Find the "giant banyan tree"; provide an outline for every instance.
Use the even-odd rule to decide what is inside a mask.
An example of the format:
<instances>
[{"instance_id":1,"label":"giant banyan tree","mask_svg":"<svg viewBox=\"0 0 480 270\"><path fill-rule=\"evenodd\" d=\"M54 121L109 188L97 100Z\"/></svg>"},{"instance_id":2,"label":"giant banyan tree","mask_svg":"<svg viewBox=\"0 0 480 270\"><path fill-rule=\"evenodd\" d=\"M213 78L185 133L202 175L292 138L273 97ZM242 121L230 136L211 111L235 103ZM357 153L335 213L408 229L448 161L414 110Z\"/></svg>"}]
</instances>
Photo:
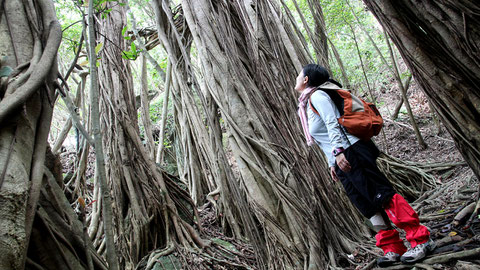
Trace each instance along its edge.
<instances>
[{"instance_id":1,"label":"giant banyan tree","mask_svg":"<svg viewBox=\"0 0 480 270\"><path fill-rule=\"evenodd\" d=\"M181 3L183 14L193 38L200 72L205 83L200 85L200 93L207 93L218 107L219 115L213 113L210 117L221 117L225 123L229 149L233 152L240 174L238 183L246 192L250 212L261 226L262 238L257 240L258 254L262 261L261 267L275 269L307 267L314 269L322 268L329 263L335 264L334 252L339 251L351 251L354 247L351 241L361 236L358 217L333 186L322 164L323 160L317 149L308 152L298 125L294 92L292 88L295 78L302 65L313 60L302 42L303 38L296 33L292 24L282 13L276 1L250 1L238 2L192 1L186 0ZM350 228L343 231L337 228Z\"/></svg>"}]
</instances>

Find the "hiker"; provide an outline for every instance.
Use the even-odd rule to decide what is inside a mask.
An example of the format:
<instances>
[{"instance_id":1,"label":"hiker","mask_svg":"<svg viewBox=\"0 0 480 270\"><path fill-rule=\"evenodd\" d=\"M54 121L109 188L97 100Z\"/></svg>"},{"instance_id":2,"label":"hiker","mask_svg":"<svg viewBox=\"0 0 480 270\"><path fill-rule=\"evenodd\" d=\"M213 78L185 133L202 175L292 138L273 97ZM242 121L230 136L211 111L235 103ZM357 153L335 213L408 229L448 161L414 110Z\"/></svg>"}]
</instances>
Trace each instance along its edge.
<instances>
[{"instance_id":1,"label":"hiker","mask_svg":"<svg viewBox=\"0 0 480 270\"><path fill-rule=\"evenodd\" d=\"M312 145L315 141L319 145L327 157L331 176L335 181L340 180L350 200L366 218L370 219L376 232L376 246L383 250L384 256L377 259L378 266L384 267L400 260L404 263L412 263L423 259L428 251L434 249L434 242L430 240L430 234L427 228L419 223L419 219L417 214L403 197L396 192L390 183L377 167L376 160L379 154L379 150L371 139L360 138L349 133L339 124L340 112L328 92L341 89L341 84L330 78L328 71L320 65L310 64L304 67L297 77L295 90L301 93L299 100L299 115L308 145ZM406 232L406 238L412 246L408 251L400 237L398 231L392 227L390 221Z\"/></svg>"}]
</instances>

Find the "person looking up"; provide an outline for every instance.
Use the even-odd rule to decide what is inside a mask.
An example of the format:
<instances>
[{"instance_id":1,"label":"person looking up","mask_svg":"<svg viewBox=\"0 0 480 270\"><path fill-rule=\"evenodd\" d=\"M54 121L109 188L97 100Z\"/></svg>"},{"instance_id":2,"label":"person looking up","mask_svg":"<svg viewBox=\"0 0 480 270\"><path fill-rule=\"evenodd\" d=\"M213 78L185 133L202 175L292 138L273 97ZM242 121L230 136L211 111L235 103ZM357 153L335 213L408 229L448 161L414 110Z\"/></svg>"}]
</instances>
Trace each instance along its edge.
<instances>
[{"instance_id":1,"label":"person looking up","mask_svg":"<svg viewBox=\"0 0 480 270\"><path fill-rule=\"evenodd\" d=\"M336 181L340 180L349 199L363 215L371 221L376 233L376 246L383 250L384 255L376 260L379 267L385 267L400 260L404 263L414 263L424 258L435 246L426 227L420 224L418 215L403 197L395 191L391 184L378 168L376 164L376 160L380 152L371 139L365 140L348 133L339 123L340 112L328 92L338 90L342 88L341 84L331 78L328 72L324 67L314 64L308 64L300 71L296 80L295 90L301 94L299 98L299 115L308 146L316 143L320 146L327 158L331 177ZM408 250L399 236L399 232L391 226L390 221L399 228L405 230L407 240L412 247Z\"/></svg>"}]
</instances>

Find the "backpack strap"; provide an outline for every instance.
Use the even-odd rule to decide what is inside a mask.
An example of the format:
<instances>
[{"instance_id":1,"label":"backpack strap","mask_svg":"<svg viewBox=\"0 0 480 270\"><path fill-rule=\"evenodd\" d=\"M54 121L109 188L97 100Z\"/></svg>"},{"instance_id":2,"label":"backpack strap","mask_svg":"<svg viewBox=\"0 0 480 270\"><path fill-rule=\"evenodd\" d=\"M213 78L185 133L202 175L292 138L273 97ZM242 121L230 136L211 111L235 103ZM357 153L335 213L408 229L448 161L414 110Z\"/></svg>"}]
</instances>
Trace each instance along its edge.
<instances>
[{"instance_id":1,"label":"backpack strap","mask_svg":"<svg viewBox=\"0 0 480 270\"><path fill-rule=\"evenodd\" d=\"M340 130L343 135L350 146L352 145L345 131L343 126L340 123L339 128ZM319 116L320 116L319 112L316 110L311 101L312 96L314 92L310 95L309 99L309 105L313 112ZM325 92L332 98L331 94L328 91L328 90L333 91L335 91L336 90L318 88L318 90L322 90ZM340 102L342 107L342 114L343 112L343 98ZM336 104L334 99L334 103L338 110L338 107L337 102ZM337 93L336 95L341 99L341 98Z\"/></svg>"},{"instance_id":2,"label":"backpack strap","mask_svg":"<svg viewBox=\"0 0 480 270\"><path fill-rule=\"evenodd\" d=\"M320 116L319 112L316 110L311 101L311 96L310 94L309 101L309 105L313 112L319 116Z\"/></svg>"},{"instance_id":3,"label":"backpack strap","mask_svg":"<svg viewBox=\"0 0 480 270\"><path fill-rule=\"evenodd\" d=\"M318 87L314 92L312 92L308 100L309 100L309 104L311 108L314 113L320 116L320 115L313 105L311 101L312 96L316 91L320 90L326 93L330 98L333 102L335 106L339 111L341 116L342 115L344 114L344 101L342 97L336 92L339 90L343 90L341 89L326 89ZM344 90L342 91L346 91L348 90Z\"/></svg>"}]
</instances>

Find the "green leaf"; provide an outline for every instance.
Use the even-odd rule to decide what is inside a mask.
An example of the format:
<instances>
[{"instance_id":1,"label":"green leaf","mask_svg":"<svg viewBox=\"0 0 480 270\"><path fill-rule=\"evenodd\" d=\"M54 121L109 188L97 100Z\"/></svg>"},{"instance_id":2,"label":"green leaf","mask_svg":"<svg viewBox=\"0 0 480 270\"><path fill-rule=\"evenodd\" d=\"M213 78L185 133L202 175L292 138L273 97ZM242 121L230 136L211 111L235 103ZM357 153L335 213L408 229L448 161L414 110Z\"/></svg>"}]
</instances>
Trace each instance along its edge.
<instances>
[{"instance_id":1,"label":"green leaf","mask_svg":"<svg viewBox=\"0 0 480 270\"><path fill-rule=\"evenodd\" d=\"M124 39L128 40L132 39L127 35L126 36L127 32L128 29L126 25L122 30L122 35Z\"/></svg>"},{"instance_id":2,"label":"green leaf","mask_svg":"<svg viewBox=\"0 0 480 270\"><path fill-rule=\"evenodd\" d=\"M123 59L130 60L135 58L132 56L134 56L131 51L123 51L122 56Z\"/></svg>"},{"instance_id":3,"label":"green leaf","mask_svg":"<svg viewBox=\"0 0 480 270\"><path fill-rule=\"evenodd\" d=\"M136 46L134 42L132 42L131 45L131 52L135 54L137 53Z\"/></svg>"},{"instance_id":4,"label":"green leaf","mask_svg":"<svg viewBox=\"0 0 480 270\"><path fill-rule=\"evenodd\" d=\"M138 56L138 52L135 44L132 41L130 51L123 51L122 54L122 58L128 60L135 60Z\"/></svg>"},{"instance_id":5,"label":"green leaf","mask_svg":"<svg viewBox=\"0 0 480 270\"><path fill-rule=\"evenodd\" d=\"M5 66L0 69L0 77L8 77L13 71L13 69L8 66Z\"/></svg>"},{"instance_id":6,"label":"green leaf","mask_svg":"<svg viewBox=\"0 0 480 270\"><path fill-rule=\"evenodd\" d=\"M98 53L103 47L103 43L98 43L96 47L95 48L95 54L99 54Z\"/></svg>"}]
</instances>

